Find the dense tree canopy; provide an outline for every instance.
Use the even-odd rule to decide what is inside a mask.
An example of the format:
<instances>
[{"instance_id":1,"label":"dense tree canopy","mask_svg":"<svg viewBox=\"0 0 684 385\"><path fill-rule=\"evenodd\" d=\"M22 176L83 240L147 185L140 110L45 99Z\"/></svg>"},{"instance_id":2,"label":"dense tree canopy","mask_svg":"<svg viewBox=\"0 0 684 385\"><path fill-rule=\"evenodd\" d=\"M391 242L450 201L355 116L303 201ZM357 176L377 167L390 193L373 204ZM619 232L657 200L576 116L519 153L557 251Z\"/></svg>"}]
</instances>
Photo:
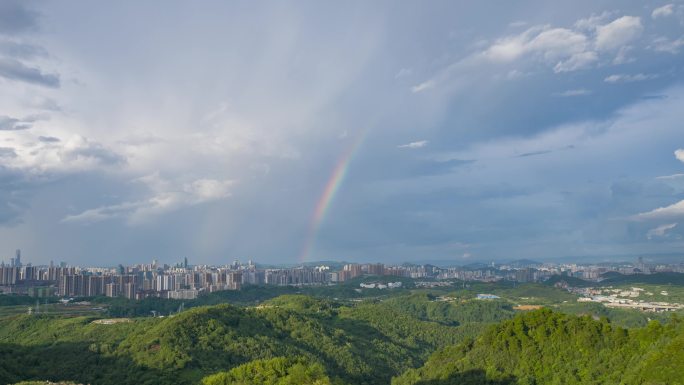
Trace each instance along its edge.
<instances>
[{"instance_id":1,"label":"dense tree canopy","mask_svg":"<svg viewBox=\"0 0 684 385\"><path fill-rule=\"evenodd\" d=\"M380 304L365 303L350 307L328 300L288 294L254 307L239 307L228 305L196 307L171 317L135 319L131 322L106 325L93 323L93 318L65 318L57 316L14 316L0 320L0 382L8 383L31 379L74 380L85 383L109 384L122 383L150 384L159 383L160 379L182 384L195 384L208 374L227 371L255 360L266 360L278 357L303 357L308 363L322 365L331 378L357 384L388 383L392 376L419 365L436 349L460 342L465 335L475 335L469 329L421 319Z\"/></svg>"},{"instance_id":2,"label":"dense tree canopy","mask_svg":"<svg viewBox=\"0 0 684 385\"><path fill-rule=\"evenodd\" d=\"M490 328L477 338L444 349L434 354L422 368L410 370L394 380L393 385L426 384L461 384L452 379L467 373L477 372L485 375L486 381L507 381L519 384L684 384L684 352L681 348L684 341L684 324L677 317L664 326L655 321L643 328L630 330L612 325L607 319L595 320L588 316L579 317L543 310L521 315Z\"/></svg>"},{"instance_id":3,"label":"dense tree canopy","mask_svg":"<svg viewBox=\"0 0 684 385\"><path fill-rule=\"evenodd\" d=\"M323 366L317 363L311 364L302 359L295 359L280 357L267 360L255 360L232 369L227 372L222 372L206 377L202 381L202 385L331 385L331 381L325 373Z\"/></svg>"},{"instance_id":4,"label":"dense tree canopy","mask_svg":"<svg viewBox=\"0 0 684 385\"><path fill-rule=\"evenodd\" d=\"M588 315L576 316L545 309L517 315L507 300L475 300L469 292L458 293L427 291L393 295L389 297L343 302L291 293L243 307L226 304L196 307L166 318L134 318L126 322L108 324L96 323L94 317L68 317L57 315L17 315L0 318L0 383L16 383L22 381L72 381L85 384L315 384L319 385L360 384L430 385L465 384L684 384L684 322L676 316L664 323L653 321L639 328L625 329L605 318L599 319L593 315L614 315L598 305L563 304L565 310ZM542 294L551 289L535 286L516 290ZM642 324L644 319L636 317L633 323Z\"/></svg>"}]
</instances>

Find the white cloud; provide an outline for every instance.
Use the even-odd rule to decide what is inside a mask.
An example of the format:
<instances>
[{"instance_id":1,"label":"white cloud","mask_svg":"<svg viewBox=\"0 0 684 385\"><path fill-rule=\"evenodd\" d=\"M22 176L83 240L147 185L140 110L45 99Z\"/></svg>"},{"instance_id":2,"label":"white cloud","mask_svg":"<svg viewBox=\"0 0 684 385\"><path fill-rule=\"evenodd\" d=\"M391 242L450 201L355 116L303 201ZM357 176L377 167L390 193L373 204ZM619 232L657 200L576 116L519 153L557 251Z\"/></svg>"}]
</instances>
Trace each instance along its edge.
<instances>
[{"instance_id":1,"label":"white cloud","mask_svg":"<svg viewBox=\"0 0 684 385\"><path fill-rule=\"evenodd\" d=\"M632 218L634 219L639 220L655 220L677 218L684 216L684 200L668 206L657 208L648 212L638 214Z\"/></svg>"},{"instance_id":2,"label":"white cloud","mask_svg":"<svg viewBox=\"0 0 684 385\"><path fill-rule=\"evenodd\" d=\"M665 37L659 37L653 40L651 47L652 49L658 52L665 52L673 54L679 53L681 47L684 46L684 37L675 40L671 40Z\"/></svg>"},{"instance_id":3,"label":"white cloud","mask_svg":"<svg viewBox=\"0 0 684 385\"><path fill-rule=\"evenodd\" d=\"M593 92L592 91L587 89L572 89L561 92L553 94L553 96L565 97L582 96L589 95Z\"/></svg>"},{"instance_id":4,"label":"white cloud","mask_svg":"<svg viewBox=\"0 0 684 385\"><path fill-rule=\"evenodd\" d=\"M493 61L504 62L515 60L527 53L534 53L539 54L545 59L553 62L582 52L586 49L587 43L587 39L585 35L563 28L550 28L546 26L541 27L537 26L529 29L519 35L506 37L498 40L484 52L484 56Z\"/></svg>"},{"instance_id":5,"label":"white cloud","mask_svg":"<svg viewBox=\"0 0 684 385\"><path fill-rule=\"evenodd\" d=\"M62 223L93 223L116 218L126 218L129 224L134 225L144 223L153 217L185 207L223 199L230 196L230 186L235 182L228 180L200 179L186 184L176 189L172 189L172 184L168 181L160 178L158 173L134 180L145 183L153 191L153 195L146 200L136 201L104 206L86 210L78 214L66 216L62 219ZM160 189L165 189L165 191L154 191Z\"/></svg>"},{"instance_id":6,"label":"white cloud","mask_svg":"<svg viewBox=\"0 0 684 385\"><path fill-rule=\"evenodd\" d=\"M642 33L643 29L640 18L633 16L623 16L606 25L596 27L596 38L595 45L598 50L612 50L617 49L635 39Z\"/></svg>"},{"instance_id":7,"label":"white cloud","mask_svg":"<svg viewBox=\"0 0 684 385\"><path fill-rule=\"evenodd\" d=\"M121 204L105 206L87 210L75 215L68 216L62 219L62 223L95 223L110 219L129 215L144 206L147 202L125 202Z\"/></svg>"},{"instance_id":8,"label":"white cloud","mask_svg":"<svg viewBox=\"0 0 684 385\"><path fill-rule=\"evenodd\" d=\"M200 179L184 185L184 192L188 194L193 199L192 203L200 203L225 198L230 196L230 187L234 182L229 180L222 181L211 179Z\"/></svg>"},{"instance_id":9,"label":"white cloud","mask_svg":"<svg viewBox=\"0 0 684 385\"><path fill-rule=\"evenodd\" d=\"M657 8L653 10L651 16L654 20L660 17L666 17L672 15L674 12L674 4L668 4Z\"/></svg>"},{"instance_id":10,"label":"white cloud","mask_svg":"<svg viewBox=\"0 0 684 385\"><path fill-rule=\"evenodd\" d=\"M652 210L648 212L638 214L632 218L634 219L639 220L656 220L661 219L676 218L684 216L684 199L674 204ZM678 149L674 151L675 158L684 163L684 149ZM659 177L659 179L676 179L680 174L663 177Z\"/></svg>"},{"instance_id":11,"label":"white cloud","mask_svg":"<svg viewBox=\"0 0 684 385\"><path fill-rule=\"evenodd\" d=\"M565 28L552 28L548 26L534 26L517 35L504 37L499 39L483 52L483 56L492 61L501 63L510 62L529 54L537 56L553 66L553 70L557 73L574 71L589 68L600 60L599 55L592 47L600 51L620 50L613 62L618 65L629 60L626 56L628 49L625 45L640 35L643 30L640 18L632 16L623 16L605 25L601 25L610 14L606 13L600 15L578 20L575 24L576 30ZM595 30L595 39L592 37Z\"/></svg>"},{"instance_id":12,"label":"white cloud","mask_svg":"<svg viewBox=\"0 0 684 385\"><path fill-rule=\"evenodd\" d=\"M586 49L587 43L587 37L583 34L579 33L563 28L555 28L541 32L527 44L527 50L541 52L546 59L551 60L556 60L581 53Z\"/></svg>"},{"instance_id":13,"label":"white cloud","mask_svg":"<svg viewBox=\"0 0 684 385\"><path fill-rule=\"evenodd\" d=\"M622 46L618 51L618 52L612 62L612 64L617 65L633 62L635 59L629 56L628 55L629 51L631 51L633 47L629 46Z\"/></svg>"},{"instance_id":14,"label":"white cloud","mask_svg":"<svg viewBox=\"0 0 684 385\"><path fill-rule=\"evenodd\" d=\"M418 93L432 88L435 86L435 82L433 80L429 80L412 87L411 90L414 93Z\"/></svg>"},{"instance_id":15,"label":"white cloud","mask_svg":"<svg viewBox=\"0 0 684 385\"><path fill-rule=\"evenodd\" d=\"M410 143L397 146L399 148L409 148L411 149L422 148L428 145L429 142L426 140L422 140L420 141L412 142Z\"/></svg>"},{"instance_id":16,"label":"white cloud","mask_svg":"<svg viewBox=\"0 0 684 385\"><path fill-rule=\"evenodd\" d=\"M524 59L545 63L556 73L564 73L586 69L611 63L615 65L627 63L635 59L627 55L634 47L630 44L641 35L644 29L640 16L622 16L607 22L615 14L609 11L604 13L577 20L571 28L554 27L550 25L538 25L530 27L520 33L502 36L494 40L488 47L455 62L440 71L433 77L412 87L411 91L415 93L427 91L448 80L467 82L468 76L463 74L467 71L481 71L485 65L504 65ZM521 68L513 71L506 69L510 73L520 72ZM674 49L661 44L661 49ZM493 75L494 78L512 78Z\"/></svg>"},{"instance_id":17,"label":"white cloud","mask_svg":"<svg viewBox=\"0 0 684 385\"><path fill-rule=\"evenodd\" d=\"M604 23L611 15L611 12L605 11L599 15L593 14L587 18L583 18L578 20L574 23L574 27L579 30L592 31L596 29L600 25Z\"/></svg>"},{"instance_id":18,"label":"white cloud","mask_svg":"<svg viewBox=\"0 0 684 385\"><path fill-rule=\"evenodd\" d=\"M559 73L564 72L568 72L583 69L589 68L592 64L598 61L598 56L596 52L590 51L574 54L567 60L558 62L554 67L554 72Z\"/></svg>"},{"instance_id":19,"label":"white cloud","mask_svg":"<svg viewBox=\"0 0 684 385\"><path fill-rule=\"evenodd\" d=\"M676 158L680 161L683 162L684 162L684 149L677 149L674 153Z\"/></svg>"},{"instance_id":20,"label":"white cloud","mask_svg":"<svg viewBox=\"0 0 684 385\"><path fill-rule=\"evenodd\" d=\"M481 54L486 58L492 61L502 63L513 61L529 54L537 57L551 65L556 73L573 71L587 68L598 60L597 53L589 50L589 40L587 36L579 32L564 28L551 28L547 26L535 26L516 36L509 36L498 40Z\"/></svg>"},{"instance_id":21,"label":"white cloud","mask_svg":"<svg viewBox=\"0 0 684 385\"><path fill-rule=\"evenodd\" d=\"M677 174L661 176L656 177L656 179L661 180L671 180L678 179L684 177L684 174L683 174L679 173L681 174Z\"/></svg>"},{"instance_id":22,"label":"white cloud","mask_svg":"<svg viewBox=\"0 0 684 385\"><path fill-rule=\"evenodd\" d=\"M634 75L626 74L614 74L604 78L604 81L608 83L625 83L642 81L655 79L658 78L658 74L647 74L639 73Z\"/></svg>"},{"instance_id":23,"label":"white cloud","mask_svg":"<svg viewBox=\"0 0 684 385\"><path fill-rule=\"evenodd\" d=\"M483 55L490 60L497 62L508 62L517 59L527 51L527 45L533 35L537 33L540 29L539 27L534 27L525 31L518 35L505 37L498 40L483 52Z\"/></svg>"},{"instance_id":24,"label":"white cloud","mask_svg":"<svg viewBox=\"0 0 684 385\"><path fill-rule=\"evenodd\" d=\"M126 157L114 149L99 142L80 135L71 135L66 138L42 135L45 131L31 129L23 132L16 132L5 133L5 141L10 140L16 156L10 161L4 163L5 167L35 175L44 175L57 173L68 174L99 169L103 170L119 168L127 163ZM49 137L53 140L44 140Z\"/></svg>"},{"instance_id":25,"label":"white cloud","mask_svg":"<svg viewBox=\"0 0 684 385\"><path fill-rule=\"evenodd\" d=\"M666 236L668 231L674 228L679 224L677 223L672 223L670 224L664 224L656 227L652 229L647 232L647 237L648 239L652 239L658 237L662 237Z\"/></svg>"}]
</instances>

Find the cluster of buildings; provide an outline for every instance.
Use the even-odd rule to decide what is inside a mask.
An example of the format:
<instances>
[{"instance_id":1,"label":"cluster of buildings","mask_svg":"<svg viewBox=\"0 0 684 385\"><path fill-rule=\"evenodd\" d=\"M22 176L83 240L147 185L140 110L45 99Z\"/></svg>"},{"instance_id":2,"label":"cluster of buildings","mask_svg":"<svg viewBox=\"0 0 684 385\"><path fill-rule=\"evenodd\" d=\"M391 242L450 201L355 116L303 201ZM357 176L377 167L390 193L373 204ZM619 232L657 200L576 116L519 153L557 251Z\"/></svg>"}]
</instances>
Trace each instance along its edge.
<instances>
[{"instance_id":1,"label":"cluster of buildings","mask_svg":"<svg viewBox=\"0 0 684 385\"><path fill-rule=\"evenodd\" d=\"M0 290L6 293L26 294L37 297L59 296L64 297L87 297L96 296L123 297L131 299L140 299L148 297L154 297L178 299L192 299L202 292L213 292L223 290L239 290L243 284L242 270L234 266L218 267L189 267L187 263L171 266L166 265L160 266L156 263L125 267L120 265L115 268L87 268L62 264L55 266L52 262L47 266L32 266L28 264L24 266L16 262L17 258L13 258L11 266L0 264ZM17 251L17 257L21 252Z\"/></svg>"},{"instance_id":2,"label":"cluster of buildings","mask_svg":"<svg viewBox=\"0 0 684 385\"><path fill-rule=\"evenodd\" d=\"M494 267L487 267L469 270L458 267L453 268L441 269L437 276L438 279L456 279L464 281L496 282L502 280L510 280L520 282L538 282L549 278L553 273L547 270L543 270L539 268L520 268L506 269L499 266Z\"/></svg>"},{"instance_id":3,"label":"cluster of buildings","mask_svg":"<svg viewBox=\"0 0 684 385\"><path fill-rule=\"evenodd\" d=\"M441 279L458 279L464 281L472 281L493 282L503 280L507 280L519 282L542 282L555 275L564 275L592 281L601 281L606 273L618 273L623 275L663 273L667 272L684 273L684 263L675 264L653 263L648 263L640 256L635 263L609 263L587 264L565 263L542 263L531 261L518 261L506 264L497 264L493 262L488 265L479 264L470 268L456 267L439 269L436 278Z\"/></svg>"},{"instance_id":4,"label":"cluster of buildings","mask_svg":"<svg viewBox=\"0 0 684 385\"><path fill-rule=\"evenodd\" d=\"M139 299L150 297L178 299L192 299L202 294L225 290L239 290L245 285L297 285L330 285L345 282L363 276L392 276L419 279L426 288L443 280L481 281L488 282L507 280L522 282L536 282L543 281L554 275L562 274L587 279L600 280L602 274L613 271L625 274L646 274L664 271L684 272L684 265L654 265L645 263L641 258L634 264L603 265L545 264L529 261L519 261L506 264L482 264L464 267L441 268L430 264L420 265L405 264L392 266L380 263L346 264L335 270L328 266L302 266L290 268L259 268L250 260L245 265L235 260L232 264L220 266L198 265L190 266L186 257L183 262L172 266L156 262L111 268L69 266L64 263L35 266L22 263L20 249L8 264L0 263L0 292L21 294L39 297L57 296L66 297L80 297L103 296Z\"/></svg>"},{"instance_id":5,"label":"cluster of buildings","mask_svg":"<svg viewBox=\"0 0 684 385\"><path fill-rule=\"evenodd\" d=\"M636 263L610 263L588 264L562 264L553 267L559 272L556 274L564 273L568 275L586 280L601 281L603 274L613 272L625 275L642 274L669 273L684 273L684 263L675 264L657 263L650 263L645 261L643 257L638 257Z\"/></svg>"},{"instance_id":6,"label":"cluster of buildings","mask_svg":"<svg viewBox=\"0 0 684 385\"><path fill-rule=\"evenodd\" d=\"M637 287L633 287L629 289L607 287L605 288L568 288L568 290L580 295L578 302L596 302L601 303L607 307L633 309L650 312L674 311L684 309L684 305L677 303L672 303L660 301L644 300L643 297L652 297L654 293L646 291L642 288ZM669 294L665 291L661 291L660 295L665 297Z\"/></svg>"},{"instance_id":7,"label":"cluster of buildings","mask_svg":"<svg viewBox=\"0 0 684 385\"><path fill-rule=\"evenodd\" d=\"M358 285L362 288L369 289L381 289L379 290L387 289L391 289L400 288L403 286L402 282L390 282L386 283L361 283Z\"/></svg>"},{"instance_id":8,"label":"cluster of buildings","mask_svg":"<svg viewBox=\"0 0 684 385\"><path fill-rule=\"evenodd\" d=\"M294 285L298 286L315 285L329 285L348 281L365 275L407 277L408 278L434 278L441 269L430 265L387 266L381 263L346 264L336 271L327 266L303 266L291 268L259 268L250 260L246 265L236 261L229 265L219 266L199 265L189 266L186 258L183 262L172 266L158 264L155 260L150 264L139 264L131 266L111 268L68 266L64 263L43 266L21 265L21 252L17 250L16 257L11 259L10 265L0 264L0 292L22 294L38 297L58 296L65 297L80 297L103 296L136 299L151 297L178 299L193 299L202 294L225 290L239 290L245 285ZM401 287L401 283L377 284L388 288Z\"/></svg>"}]
</instances>

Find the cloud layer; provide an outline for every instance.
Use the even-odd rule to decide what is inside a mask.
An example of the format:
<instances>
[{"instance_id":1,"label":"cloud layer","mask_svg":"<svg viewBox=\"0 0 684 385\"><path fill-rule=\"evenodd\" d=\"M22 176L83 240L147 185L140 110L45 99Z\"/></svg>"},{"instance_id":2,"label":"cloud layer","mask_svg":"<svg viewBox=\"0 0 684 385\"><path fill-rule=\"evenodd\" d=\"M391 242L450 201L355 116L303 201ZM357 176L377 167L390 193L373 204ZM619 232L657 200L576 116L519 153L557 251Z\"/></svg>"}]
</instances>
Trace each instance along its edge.
<instances>
[{"instance_id":1,"label":"cloud layer","mask_svg":"<svg viewBox=\"0 0 684 385\"><path fill-rule=\"evenodd\" d=\"M318 202L326 191L335 192L315 238L311 258L386 261L463 258L473 260L670 252L682 249L680 222L684 186L681 143L682 73L682 7L676 3L651 6L616 2L543 6L542 2L502 3L495 14L484 4L443 3L417 7L410 4L355 3L341 8L335 4L309 3L264 6L258 3L210 3L192 7L182 4L118 2L109 4L5 1L0 4L0 244L8 245L0 257L19 247L36 263L62 259L75 263L132 262L155 258L172 262L184 256L217 263L248 256L263 262L293 262L307 240Z\"/></svg>"}]
</instances>

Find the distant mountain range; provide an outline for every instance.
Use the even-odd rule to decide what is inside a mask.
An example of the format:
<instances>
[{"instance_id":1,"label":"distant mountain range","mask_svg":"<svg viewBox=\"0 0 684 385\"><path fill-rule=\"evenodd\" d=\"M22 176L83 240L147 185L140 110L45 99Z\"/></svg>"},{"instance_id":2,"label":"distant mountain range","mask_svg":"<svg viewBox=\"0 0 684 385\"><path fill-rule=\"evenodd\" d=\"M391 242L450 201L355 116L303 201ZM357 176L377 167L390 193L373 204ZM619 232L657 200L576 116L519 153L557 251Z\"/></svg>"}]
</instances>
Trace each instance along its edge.
<instances>
[{"instance_id":1,"label":"distant mountain range","mask_svg":"<svg viewBox=\"0 0 684 385\"><path fill-rule=\"evenodd\" d=\"M267 264L256 264L260 268L291 268L301 266L328 266L334 270L340 270L345 264L354 263L380 263L398 265L404 264L415 265L432 265L443 268L454 267L460 267L468 269L480 269L490 267L492 263L497 265L504 264L518 268L533 267L547 263L573 263L588 264L615 263L634 264L640 256L647 263L684 263L684 254L678 253L670 253L668 254L629 254L594 256L589 255L581 256L565 256L535 260L524 258L510 260L504 259L494 259L488 260L475 258L466 261L461 258L447 259L434 259L410 260L403 262L397 261L391 262L370 260L361 262L357 261L344 261L324 260L299 263Z\"/></svg>"}]
</instances>

